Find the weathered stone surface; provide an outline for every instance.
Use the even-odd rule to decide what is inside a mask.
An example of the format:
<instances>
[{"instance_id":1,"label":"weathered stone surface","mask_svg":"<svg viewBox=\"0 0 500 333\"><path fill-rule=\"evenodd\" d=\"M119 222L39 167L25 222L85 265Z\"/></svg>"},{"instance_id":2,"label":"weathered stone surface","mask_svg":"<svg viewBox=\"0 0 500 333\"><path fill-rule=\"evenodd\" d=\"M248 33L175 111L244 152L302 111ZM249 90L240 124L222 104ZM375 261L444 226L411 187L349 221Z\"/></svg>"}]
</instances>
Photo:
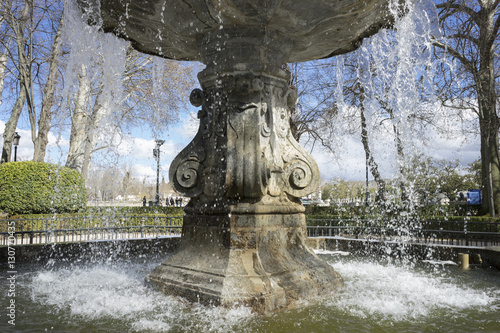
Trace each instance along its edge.
<instances>
[{"instance_id":1,"label":"weathered stone surface","mask_svg":"<svg viewBox=\"0 0 500 333\"><path fill-rule=\"evenodd\" d=\"M184 220L183 234L179 252L154 269L148 278L149 282L168 293L181 296L194 301L223 306L244 305L251 306L257 313L269 313L295 305L300 299L308 299L334 292L342 286L342 279L331 266L321 260L306 246L305 219L303 214L258 215L254 214L243 215L234 214L222 216L186 216Z\"/></svg>"},{"instance_id":2,"label":"weathered stone surface","mask_svg":"<svg viewBox=\"0 0 500 333\"><path fill-rule=\"evenodd\" d=\"M351 51L357 47L362 39L373 34L390 19L387 10L389 0L211 0L100 0L103 30L116 34L131 41L136 49L143 52L179 60L191 60L204 61L197 48L197 39L206 32L234 26L263 27L277 33L291 41L292 48L282 63L304 61L327 57ZM81 7L88 7L88 3L95 4L98 0L78 0ZM95 22L99 22L98 10L94 10L91 16Z\"/></svg>"}]
</instances>

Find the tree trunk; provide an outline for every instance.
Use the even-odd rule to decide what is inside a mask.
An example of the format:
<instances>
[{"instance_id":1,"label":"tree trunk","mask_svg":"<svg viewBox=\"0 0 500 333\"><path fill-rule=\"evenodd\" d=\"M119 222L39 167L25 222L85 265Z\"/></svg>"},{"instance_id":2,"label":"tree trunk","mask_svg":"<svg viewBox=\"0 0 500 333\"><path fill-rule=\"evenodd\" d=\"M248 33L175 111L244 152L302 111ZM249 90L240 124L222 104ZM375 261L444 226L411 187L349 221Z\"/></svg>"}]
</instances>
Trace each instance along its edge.
<instances>
[{"instance_id":1,"label":"tree trunk","mask_svg":"<svg viewBox=\"0 0 500 333\"><path fill-rule=\"evenodd\" d=\"M89 167L94 146L95 146L95 136L89 133L87 133L85 141L84 150L82 161L82 163L81 174L83 179L87 179Z\"/></svg>"},{"instance_id":2,"label":"tree trunk","mask_svg":"<svg viewBox=\"0 0 500 333\"><path fill-rule=\"evenodd\" d=\"M18 121L24 105L26 101L26 91L22 88L21 88L17 99L9 119L5 125L5 128L3 136L4 140L2 152L1 163L10 162L11 158L13 136L14 136Z\"/></svg>"},{"instance_id":3,"label":"tree trunk","mask_svg":"<svg viewBox=\"0 0 500 333\"><path fill-rule=\"evenodd\" d=\"M45 158L46 148L48 141L48 133L50 129L51 122L53 98L56 86L57 80L60 54L61 40L61 34L64 16L61 12L61 18L59 22L59 26L54 39L49 60L50 64L47 80L44 90L44 94L39 121L38 122L38 133L34 143L34 161L43 162Z\"/></svg>"},{"instance_id":4,"label":"tree trunk","mask_svg":"<svg viewBox=\"0 0 500 333\"><path fill-rule=\"evenodd\" d=\"M400 177L401 177L399 186L401 191L401 200L405 208L409 205L409 195L406 186L406 181L405 179L407 171L405 167L405 161L404 146L401 140L401 136L400 131L397 124L394 123L394 111L390 108L385 108L389 115L392 122L393 132L394 130L396 148L398 165Z\"/></svg>"},{"instance_id":5,"label":"tree trunk","mask_svg":"<svg viewBox=\"0 0 500 333\"><path fill-rule=\"evenodd\" d=\"M486 195L482 202L482 213L488 213L492 216L500 212L500 176L499 137L500 121L496 111L495 70L495 42L497 33L495 30L495 19L496 11L492 1L487 1L483 3L483 10L480 12L481 18L479 26L480 32L479 44L480 62L479 71L476 76L479 111L479 119L481 138L481 149L482 171L483 176L482 183L483 188Z\"/></svg>"},{"instance_id":6,"label":"tree trunk","mask_svg":"<svg viewBox=\"0 0 500 333\"><path fill-rule=\"evenodd\" d=\"M78 76L79 85L75 100L75 104L74 109L71 115L71 128L69 148L66 164L66 166L81 173L82 171L85 147L86 133L88 127L89 117L87 110L87 105L90 98L90 81L86 74L86 70L84 65L82 65L82 74Z\"/></svg>"},{"instance_id":7,"label":"tree trunk","mask_svg":"<svg viewBox=\"0 0 500 333\"><path fill-rule=\"evenodd\" d=\"M25 71L26 67L26 57L24 51L25 38L24 35L25 26L30 16L32 5L32 1L26 0L22 13L18 19L15 18L12 11L12 5L10 2L4 9L10 25L14 32L18 50L18 64L17 64L19 71L19 94L9 119L5 126L3 150L2 151L1 163L9 162L11 158L12 146L12 141L19 118L23 108L28 98L28 84L26 81L26 75Z\"/></svg>"},{"instance_id":8,"label":"tree trunk","mask_svg":"<svg viewBox=\"0 0 500 333\"><path fill-rule=\"evenodd\" d=\"M81 174L84 180L87 177L92 154L96 149L98 136L98 130L100 126L102 121L107 115L108 108L103 107L101 101L101 93L96 97L96 102L93 107L92 116L88 125L86 133L86 137L85 144L82 167Z\"/></svg>"},{"instance_id":9,"label":"tree trunk","mask_svg":"<svg viewBox=\"0 0 500 333\"><path fill-rule=\"evenodd\" d=\"M378 165L375 161L371 152L369 145L368 133L367 128L366 120L364 112L365 112L364 101L365 97L364 93L364 89L360 84L360 105L361 127L361 139L366 156L366 160L371 173L377 185L377 195L375 201L380 205L385 205L385 197L386 183L382 178L378 169Z\"/></svg>"},{"instance_id":10,"label":"tree trunk","mask_svg":"<svg viewBox=\"0 0 500 333\"><path fill-rule=\"evenodd\" d=\"M20 19L16 23L12 25L15 35L18 53L17 66L19 73L19 78L21 89L24 89L26 94L26 100L31 128L31 136L33 143L36 136L36 114L33 85L33 72L32 68L33 62L33 46L34 42L32 29L28 32L29 38L25 37L25 29L28 25L29 18L33 22L33 0L25 0L25 5Z\"/></svg>"},{"instance_id":11,"label":"tree trunk","mask_svg":"<svg viewBox=\"0 0 500 333\"><path fill-rule=\"evenodd\" d=\"M479 116L481 140L482 181L483 195L482 205L480 213L494 215L500 213L500 170L499 166L500 162L499 153L499 122L495 107L495 99L493 94L490 93L491 89L485 89L480 91L479 104Z\"/></svg>"},{"instance_id":12,"label":"tree trunk","mask_svg":"<svg viewBox=\"0 0 500 333\"><path fill-rule=\"evenodd\" d=\"M7 54L7 50L5 50L5 52L1 54L0 55L0 106L2 103L2 98L4 83L5 75L6 77L5 71L7 63L8 58Z\"/></svg>"},{"instance_id":13,"label":"tree trunk","mask_svg":"<svg viewBox=\"0 0 500 333\"><path fill-rule=\"evenodd\" d=\"M107 116L106 111L110 109L102 107L101 102L101 90L95 98L95 102L93 106L89 106L91 90L91 83L86 74L85 68L82 64L82 75L79 76L79 87L75 104L75 109L71 118L72 120L70 140L70 149L68 155L66 166L76 170L81 174L83 179L86 179L91 159L92 154L95 150L97 139L97 131L102 121ZM92 111L86 111L91 107Z\"/></svg>"}]
</instances>

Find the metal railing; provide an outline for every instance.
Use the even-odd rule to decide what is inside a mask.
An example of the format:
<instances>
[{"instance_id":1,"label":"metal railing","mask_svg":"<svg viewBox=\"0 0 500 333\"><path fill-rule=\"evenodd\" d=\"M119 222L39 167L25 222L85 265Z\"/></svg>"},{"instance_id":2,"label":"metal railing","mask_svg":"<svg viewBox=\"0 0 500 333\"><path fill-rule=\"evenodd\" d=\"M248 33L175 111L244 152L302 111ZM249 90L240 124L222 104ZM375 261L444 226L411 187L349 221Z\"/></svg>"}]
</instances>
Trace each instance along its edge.
<instances>
[{"instance_id":1,"label":"metal railing","mask_svg":"<svg viewBox=\"0 0 500 333\"><path fill-rule=\"evenodd\" d=\"M68 242L76 242L96 240L108 240L167 237L180 237L182 226L182 217L154 216L104 216L86 216L28 219L12 219L0 220L0 245L41 244Z\"/></svg>"},{"instance_id":2,"label":"metal railing","mask_svg":"<svg viewBox=\"0 0 500 333\"><path fill-rule=\"evenodd\" d=\"M8 219L0 220L0 246L26 244L41 244L98 240L139 239L165 237L180 237L182 229L182 217L136 215L97 215L95 216L83 216L29 219ZM500 223L496 222L444 221L415 221L407 226L400 226L401 222L388 220L377 221L358 219L308 219L307 236L312 237L341 238L433 244L460 246L500 246Z\"/></svg>"},{"instance_id":3,"label":"metal railing","mask_svg":"<svg viewBox=\"0 0 500 333\"><path fill-rule=\"evenodd\" d=\"M444 221L424 221L416 224L418 226L405 226L391 227L396 223L386 223L389 221L379 221L378 225L374 225L373 221L363 220L316 219L318 220L308 220L307 233L308 237L342 238L353 239L361 239L383 241L406 242L441 245L486 247L487 246L500 246L500 223L496 222ZM312 227L311 224L317 224Z\"/></svg>"}]
</instances>

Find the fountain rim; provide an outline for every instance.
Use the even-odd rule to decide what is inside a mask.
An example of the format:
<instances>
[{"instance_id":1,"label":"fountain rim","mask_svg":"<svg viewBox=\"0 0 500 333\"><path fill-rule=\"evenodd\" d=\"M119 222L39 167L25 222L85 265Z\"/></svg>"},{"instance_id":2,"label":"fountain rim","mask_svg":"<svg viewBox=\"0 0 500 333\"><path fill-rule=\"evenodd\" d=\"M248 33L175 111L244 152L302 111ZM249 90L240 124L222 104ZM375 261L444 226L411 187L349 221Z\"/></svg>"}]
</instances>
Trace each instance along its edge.
<instances>
[{"instance_id":1,"label":"fountain rim","mask_svg":"<svg viewBox=\"0 0 500 333\"><path fill-rule=\"evenodd\" d=\"M328 12L317 12L318 18L312 18L310 13L319 11L311 4L309 12L302 15L298 9L304 9L290 0L269 5L274 7L265 21L261 16L257 18L240 15L242 22L229 18L222 13L217 22L213 16L209 22L202 15L211 16L210 0L200 1L208 13L204 13L199 3L192 4L190 14L184 9L175 8L184 6L174 0L158 0L147 10L136 0L126 1L126 6L119 0L76 0L78 8L89 25L97 25L105 33L111 33L122 39L129 41L134 49L143 53L168 59L183 61L198 61L210 65L203 58L203 50L200 50L198 41L216 30L238 27L253 29L262 28L275 32L291 40L291 51L282 63L301 62L328 58L354 51L359 48L364 39L372 36L382 29L390 27L394 20L389 8L393 0L348 0L340 2L336 1L317 1L318 5L331 7ZM241 4L234 5L229 1L234 8L240 10ZM167 2L175 5L165 10ZM284 19L284 12L294 17ZM259 15L266 16L265 7ZM252 4L253 0L248 0L244 3ZM182 19L190 24L181 24ZM164 5L162 9L158 9L160 4ZM176 13L180 19L176 19ZM280 10L280 14L275 13Z\"/></svg>"}]
</instances>

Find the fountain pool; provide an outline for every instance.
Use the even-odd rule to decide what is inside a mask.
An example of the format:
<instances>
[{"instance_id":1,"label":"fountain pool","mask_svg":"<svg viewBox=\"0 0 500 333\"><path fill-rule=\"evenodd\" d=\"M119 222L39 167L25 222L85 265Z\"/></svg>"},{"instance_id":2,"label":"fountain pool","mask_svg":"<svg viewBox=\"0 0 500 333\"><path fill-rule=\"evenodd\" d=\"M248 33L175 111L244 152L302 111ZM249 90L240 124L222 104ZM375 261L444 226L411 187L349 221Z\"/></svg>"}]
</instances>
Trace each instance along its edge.
<instances>
[{"instance_id":1,"label":"fountain pool","mask_svg":"<svg viewBox=\"0 0 500 333\"><path fill-rule=\"evenodd\" d=\"M1 325L13 332L260 332L476 332L497 332L500 325L500 271L494 270L474 269L462 272L456 265L424 262L413 263L392 261L384 258L358 258L331 253L319 254L343 276L345 283L344 289L334 296L328 297L268 316L255 315L249 308L236 306L232 308L211 307L185 301L181 298L166 296L144 284L144 276L164 259L151 256L92 263L86 262L59 262L53 261L46 265L36 264L19 264L16 285L16 326ZM7 294L7 284L0 284L2 296Z\"/></svg>"}]
</instances>

